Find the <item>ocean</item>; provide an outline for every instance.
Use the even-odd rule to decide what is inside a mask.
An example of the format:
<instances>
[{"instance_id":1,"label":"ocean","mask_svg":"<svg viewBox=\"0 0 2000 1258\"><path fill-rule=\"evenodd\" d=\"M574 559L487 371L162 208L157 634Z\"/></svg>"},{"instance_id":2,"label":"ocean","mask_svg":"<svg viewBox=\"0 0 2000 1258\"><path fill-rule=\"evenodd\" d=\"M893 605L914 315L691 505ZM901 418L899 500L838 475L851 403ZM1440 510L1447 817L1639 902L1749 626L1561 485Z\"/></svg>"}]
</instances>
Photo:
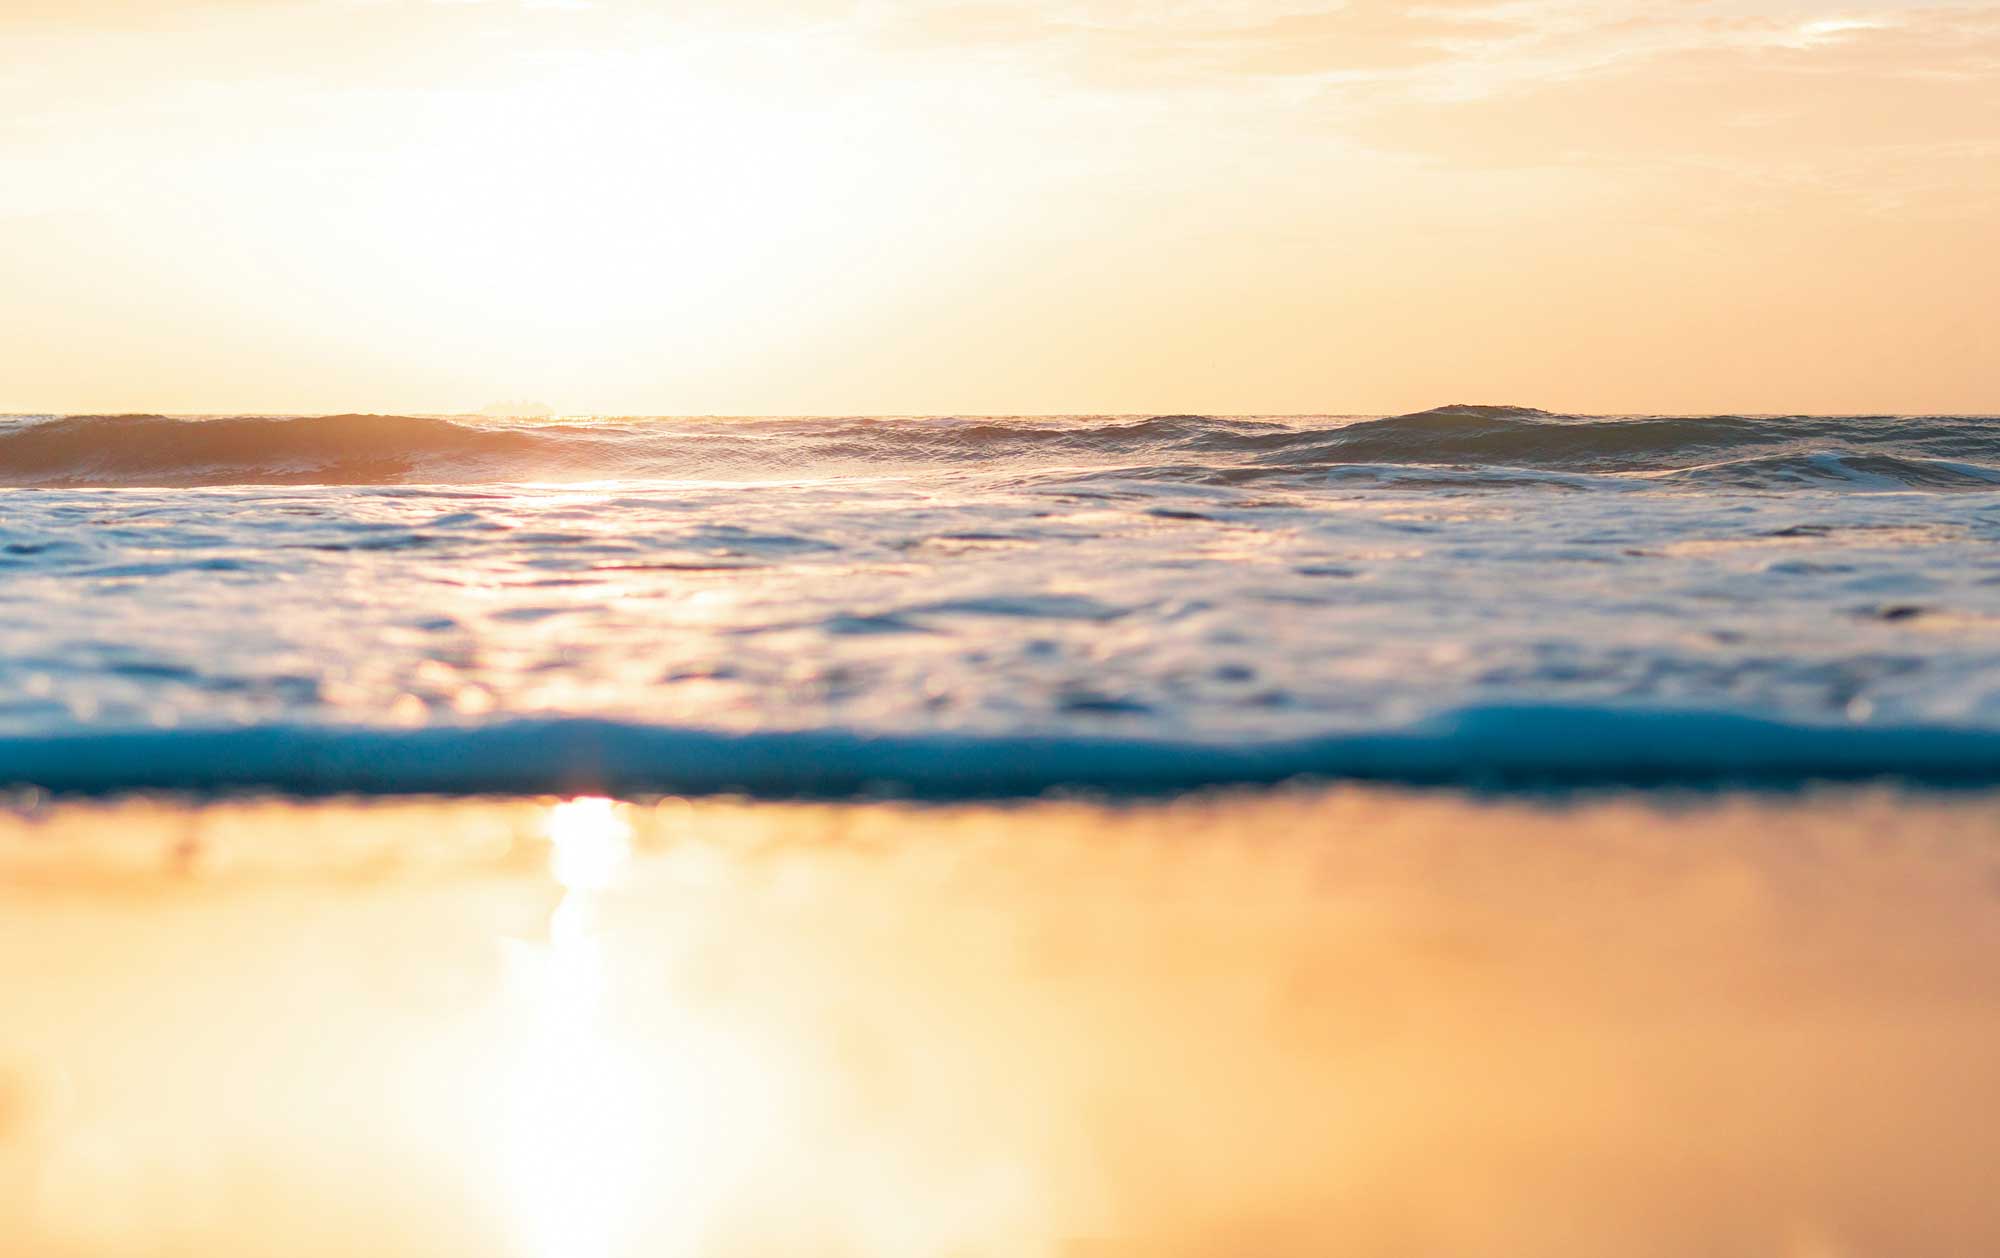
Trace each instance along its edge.
<instances>
[{"instance_id":1,"label":"ocean","mask_svg":"<svg viewBox=\"0 0 2000 1258\"><path fill-rule=\"evenodd\" d=\"M2000 422L1975 418L1587 417L1459 405L1408 416L496 420L459 417L11 417L0 426L0 1250L30 1258L440 1258L1515 1258L1947 1258L1999 1251L2000 912Z\"/></svg>"},{"instance_id":2,"label":"ocean","mask_svg":"<svg viewBox=\"0 0 2000 1258\"><path fill-rule=\"evenodd\" d=\"M1972 417L1572 416L1514 407L1450 406L1395 417L1162 417L501 420L435 416L15 416L0 423L0 780L74 791L265 788L301 793L644 791L791 796L1013 797L1062 788L1155 792L1306 777L1475 785L1781 784L1883 775L1948 784L2000 779L2000 419Z\"/></svg>"}]
</instances>

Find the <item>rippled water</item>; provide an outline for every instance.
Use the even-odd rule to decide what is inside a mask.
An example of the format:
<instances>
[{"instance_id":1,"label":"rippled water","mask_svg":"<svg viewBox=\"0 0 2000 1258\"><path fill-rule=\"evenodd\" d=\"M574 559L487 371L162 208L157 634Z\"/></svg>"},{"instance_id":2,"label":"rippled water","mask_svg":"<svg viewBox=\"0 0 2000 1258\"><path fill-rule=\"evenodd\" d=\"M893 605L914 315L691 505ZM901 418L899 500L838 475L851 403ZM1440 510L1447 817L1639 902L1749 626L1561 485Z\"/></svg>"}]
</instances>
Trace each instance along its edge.
<instances>
[{"instance_id":1,"label":"rippled water","mask_svg":"<svg viewBox=\"0 0 2000 1258\"><path fill-rule=\"evenodd\" d=\"M598 420L532 424L411 417L252 418L20 417L1 422L0 560L0 779L96 787L247 782L292 786L529 788L598 771L623 783L846 791L877 782L1014 791L1058 783L1167 785L1312 772L1471 778L1496 769L1812 773L1891 768L2000 776L2000 429L1980 418L1575 418L1507 408L1459 407L1387 419Z\"/></svg>"}]
</instances>

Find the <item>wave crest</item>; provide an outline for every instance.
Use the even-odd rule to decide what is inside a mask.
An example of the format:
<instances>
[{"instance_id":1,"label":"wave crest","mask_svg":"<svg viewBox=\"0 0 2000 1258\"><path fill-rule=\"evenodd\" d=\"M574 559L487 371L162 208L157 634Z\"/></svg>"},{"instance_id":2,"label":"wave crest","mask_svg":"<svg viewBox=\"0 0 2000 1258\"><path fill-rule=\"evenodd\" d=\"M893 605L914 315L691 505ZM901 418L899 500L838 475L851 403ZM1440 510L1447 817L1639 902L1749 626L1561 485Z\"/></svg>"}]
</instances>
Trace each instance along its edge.
<instances>
[{"instance_id":1,"label":"wave crest","mask_svg":"<svg viewBox=\"0 0 2000 1258\"><path fill-rule=\"evenodd\" d=\"M1982 417L1571 417L1525 407L1459 404L1387 418L1240 418L1200 416L886 419L627 419L536 422L408 415L252 416L185 419L150 414L0 419L0 484L39 487L200 486L255 484L469 484L531 481L798 477L951 468L1030 474L1068 468L1154 479L1311 479L1369 466L1450 469L1453 485L1521 484L1523 472L1560 477L1640 476L1666 486L1920 490L1978 489L2000 484L2000 426Z\"/></svg>"},{"instance_id":2,"label":"wave crest","mask_svg":"<svg viewBox=\"0 0 2000 1258\"><path fill-rule=\"evenodd\" d=\"M158 415L68 416L20 425L0 434L0 475L10 484L57 486L181 486L255 483L379 484L413 479L474 477L544 453L561 434L477 426L435 418L393 415L347 414L311 417L237 417L182 419Z\"/></svg>"}]
</instances>

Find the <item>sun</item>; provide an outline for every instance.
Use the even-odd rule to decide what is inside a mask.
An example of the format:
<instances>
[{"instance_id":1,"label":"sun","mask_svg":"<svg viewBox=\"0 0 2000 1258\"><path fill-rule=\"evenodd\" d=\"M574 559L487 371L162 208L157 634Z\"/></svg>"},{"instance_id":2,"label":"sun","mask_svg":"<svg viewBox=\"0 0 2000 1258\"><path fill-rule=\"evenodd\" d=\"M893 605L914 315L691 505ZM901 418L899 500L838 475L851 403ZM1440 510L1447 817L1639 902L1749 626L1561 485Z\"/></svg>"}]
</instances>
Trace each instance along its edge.
<instances>
[{"instance_id":1,"label":"sun","mask_svg":"<svg viewBox=\"0 0 2000 1258\"><path fill-rule=\"evenodd\" d=\"M768 349L772 330L794 320L803 336L816 293L859 293L871 258L892 247L897 205L930 162L918 117L869 98L806 102L793 87L765 80L769 68L656 48L577 55L512 76L428 92L415 112L396 121L393 158L359 194L334 254L350 253L443 327L468 332L531 377L518 382L530 392L543 387L532 366L579 373L627 370L637 356L673 362ZM839 317L831 304L811 315L823 324Z\"/></svg>"}]
</instances>

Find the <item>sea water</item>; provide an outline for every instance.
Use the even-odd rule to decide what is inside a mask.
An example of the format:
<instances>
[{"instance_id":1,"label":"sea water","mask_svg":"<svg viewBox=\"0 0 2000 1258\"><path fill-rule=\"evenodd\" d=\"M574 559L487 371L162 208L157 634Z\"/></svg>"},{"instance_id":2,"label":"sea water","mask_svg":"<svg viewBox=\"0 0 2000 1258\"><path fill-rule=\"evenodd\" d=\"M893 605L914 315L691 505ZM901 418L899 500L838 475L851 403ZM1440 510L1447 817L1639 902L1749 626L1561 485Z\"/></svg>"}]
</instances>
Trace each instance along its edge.
<instances>
[{"instance_id":1,"label":"sea water","mask_svg":"<svg viewBox=\"0 0 2000 1258\"><path fill-rule=\"evenodd\" d=\"M79 789L262 786L293 790L739 790L754 793L1004 795L1064 786L1159 789L1313 775L1436 781L1800 780L1880 774L1990 782L2000 769L2000 420L1962 417L1578 417L1513 407L1453 406L1406 416L498 420L431 416L244 417L15 416L0 427L0 780Z\"/></svg>"}]
</instances>

